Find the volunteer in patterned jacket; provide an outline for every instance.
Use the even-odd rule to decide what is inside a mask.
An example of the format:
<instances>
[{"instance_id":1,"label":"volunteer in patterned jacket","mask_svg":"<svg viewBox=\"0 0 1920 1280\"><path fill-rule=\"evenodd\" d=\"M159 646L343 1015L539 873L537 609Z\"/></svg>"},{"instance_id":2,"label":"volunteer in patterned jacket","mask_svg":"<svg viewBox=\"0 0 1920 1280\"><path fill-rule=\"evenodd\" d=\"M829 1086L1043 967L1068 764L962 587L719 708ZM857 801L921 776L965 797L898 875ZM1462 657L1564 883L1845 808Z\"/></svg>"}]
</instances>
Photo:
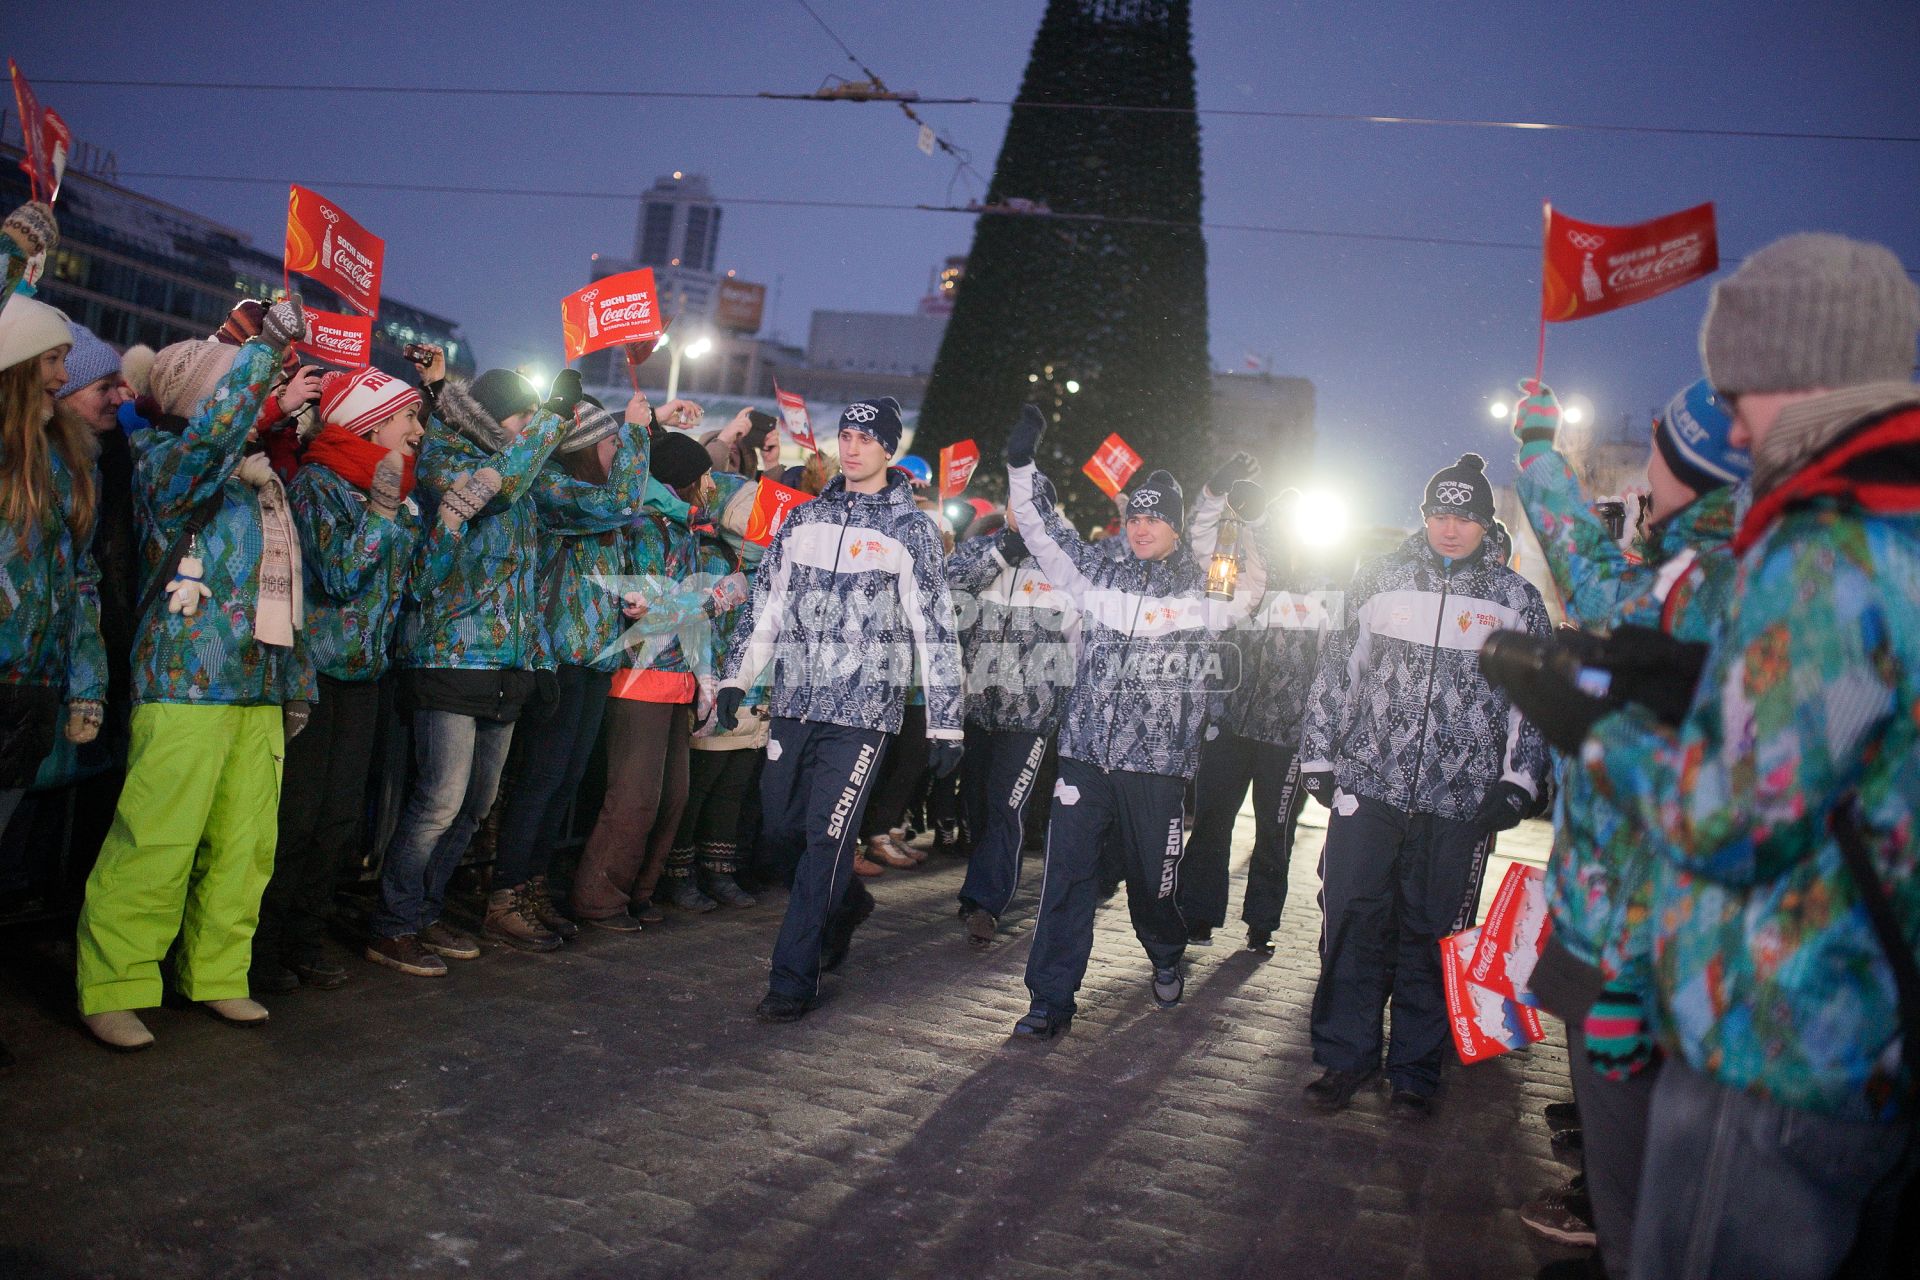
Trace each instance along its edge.
<instances>
[{"instance_id":1,"label":"volunteer in patterned jacket","mask_svg":"<svg viewBox=\"0 0 1920 1280\"><path fill-rule=\"evenodd\" d=\"M800 1019L817 999L819 974L839 966L857 925L871 912L874 901L850 870L866 805L891 733L898 732L917 667L924 685L933 770L942 777L957 767L963 750L963 675L938 528L914 503L908 478L888 467L902 430L898 403L887 397L850 404L842 413L838 437L841 472L815 500L795 508L775 536L756 575L748 615L736 630L717 693L715 717L720 732L733 732L747 690L770 663L772 725L761 782L764 819L770 840L805 845L773 956L768 993L756 1011L767 1022Z\"/></svg>"},{"instance_id":2,"label":"volunteer in patterned jacket","mask_svg":"<svg viewBox=\"0 0 1920 1280\"><path fill-rule=\"evenodd\" d=\"M1631 1261L1635 1277L1823 1277L1904 1274L1912 1257L1887 1255L1901 1237L1916 1120L1912 1023L1903 1011L1920 933L1920 876L1914 875L1920 796L1920 388L1911 379L1920 324L1920 290L1887 248L1832 235L1794 235L1761 249L1715 287L1700 339L1707 376L1735 415L1731 442L1751 449L1753 504L1731 544L1739 562L1733 593L1681 726L1664 727L1640 706L1619 710L1565 687L1528 707L1624 816L1657 832L1674 866L1653 905L1655 1022L1668 1057L1655 1086Z\"/></svg>"},{"instance_id":3,"label":"volunteer in patterned jacket","mask_svg":"<svg viewBox=\"0 0 1920 1280\"><path fill-rule=\"evenodd\" d=\"M1660 1066L1641 1032L1643 1001L1651 995L1651 902L1669 861L1660 854L1661 835L1625 819L1603 801L1575 758L1562 757L1556 798L1555 847L1548 868L1545 894L1551 929L1529 985L1545 1010L1566 1021L1572 1083L1581 1121L1584 1183L1601 1254L1609 1274L1627 1276L1651 1099ZM1676 395L1656 421L1647 477L1652 498L1643 559L1629 559L1584 496L1571 468L1553 445L1561 413L1554 392L1529 380L1514 410L1513 430L1520 441L1518 495L1573 623L1600 632L1631 625L1659 629L1685 642L1708 642L1726 614L1737 565L1731 551L1738 487L1751 469L1747 452L1731 444L1732 419L1704 378ZM1570 1189L1549 1192L1523 1211L1522 1219L1555 1239L1566 1222Z\"/></svg>"},{"instance_id":4,"label":"volunteer in patterned jacket","mask_svg":"<svg viewBox=\"0 0 1920 1280\"><path fill-rule=\"evenodd\" d=\"M465 521L452 569L430 589L412 592L416 605L403 613L398 658L405 668L401 701L410 708L416 775L383 863L367 959L415 976L445 976L444 958L471 959L481 954L476 940L441 920L447 885L494 800L519 713L532 693L540 649L537 584L540 517L532 497L542 468L572 421L573 404L539 403L532 387L515 373L492 369L468 386L448 379L435 391L436 409L418 458L420 482Z\"/></svg>"},{"instance_id":5,"label":"volunteer in patterned jacket","mask_svg":"<svg viewBox=\"0 0 1920 1280\"><path fill-rule=\"evenodd\" d=\"M1080 611L1082 646L1059 737L1059 768L1053 796L1040 908L1025 978L1033 1004L1014 1029L1016 1035L1050 1037L1068 1029L1090 954L1101 852L1111 832L1124 854L1131 921L1152 965L1152 994L1161 1008L1178 1004L1185 983L1178 969L1188 934L1176 902L1183 831L1183 797L1197 764L1208 700L1228 673L1218 634L1245 621L1264 589L1265 567L1252 548L1232 602L1211 601L1205 594L1205 571L1179 546L1184 519L1182 490L1168 473L1155 470L1127 499L1126 554L1119 558L1083 541L1058 511L1040 506L1034 452L1046 424L1040 410L1029 404L1008 439L1009 506L1031 552L1050 581Z\"/></svg>"},{"instance_id":6,"label":"volunteer in patterned jacket","mask_svg":"<svg viewBox=\"0 0 1920 1280\"><path fill-rule=\"evenodd\" d=\"M1245 511L1248 524L1240 536L1257 540L1269 572L1266 592L1250 625L1232 633L1242 656L1237 686L1215 697L1194 785L1193 822L1182 861L1179 906L1188 925L1190 944L1210 945L1213 930L1225 924L1233 827L1250 787L1255 801L1255 838L1249 863L1242 914L1250 949L1269 954L1284 905L1296 823L1307 797L1300 784L1297 750L1306 697L1316 672L1320 642L1338 597L1295 551L1288 525L1298 493L1290 489L1269 503L1264 492L1250 477L1251 455L1240 454L1215 471L1194 511L1189 539L1196 559L1205 564L1213 554L1224 513Z\"/></svg>"},{"instance_id":7,"label":"volunteer in patterned jacket","mask_svg":"<svg viewBox=\"0 0 1920 1280\"><path fill-rule=\"evenodd\" d=\"M947 562L947 582L956 595L971 596L970 621L962 636L967 671L966 760L961 785L972 841L966 878L959 892L960 916L972 945L986 947L1017 892L1024 842L1024 816L1064 710L1078 663L1080 619L1064 591L1058 590L1020 535L1018 517L1009 510L1003 529L962 542ZM1050 510L1058 502L1050 480L1036 478L1036 503Z\"/></svg>"},{"instance_id":8,"label":"volunteer in patterned jacket","mask_svg":"<svg viewBox=\"0 0 1920 1280\"><path fill-rule=\"evenodd\" d=\"M1383 1008L1392 993L1392 1037L1385 1063L1396 1112L1424 1116L1434 1107L1448 1035L1437 941L1472 922L1491 834L1515 826L1542 794L1548 758L1542 737L1481 674L1477 652L1496 629L1550 635L1548 615L1537 589L1504 564L1509 543L1494 519L1493 497L1480 456L1468 454L1430 479L1422 507L1426 525L1395 551L1361 566L1347 595L1346 626L1328 635L1309 699L1300 752L1303 787L1333 810L1322 857L1323 917L1320 976L1312 1011L1313 1058L1326 1071L1307 1088L1309 1102L1323 1110L1340 1110L1381 1068Z\"/></svg>"},{"instance_id":9,"label":"volunteer in patterned jacket","mask_svg":"<svg viewBox=\"0 0 1920 1280\"><path fill-rule=\"evenodd\" d=\"M330 990L346 982L346 970L326 956L323 944L338 872L360 849L367 781L378 729L381 679L389 666L393 637L406 591L431 589L449 571L460 528L451 505L443 508L444 521L424 522L412 493L424 408L419 390L376 369L325 374L318 403L322 424L287 492L302 546L309 651L321 691L306 730L288 746L275 861L254 940L250 985L255 992L287 991L301 985Z\"/></svg>"},{"instance_id":10,"label":"volunteer in patterned jacket","mask_svg":"<svg viewBox=\"0 0 1920 1280\"><path fill-rule=\"evenodd\" d=\"M305 334L305 316L296 297L268 308L260 336L239 346L197 340L175 344L158 355L151 374L152 399L121 407L137 460L136 493L149 582L133 658L134 700L127 777L109 835L88 881L77 936L79 1005L91 1033L115 1050L143 1049L153 1038L133 1011L160 1003L162 959L173 953L172 971L180 993L232 1025L262 1025L268 1011L249 997L248 972L261 897L273 865L285 743L299 732L318 691L304 641L301 546L287 496L256 438L318 394L318 377L296 376L276 398L284 349Z\"/></svg>"}]
</instances>

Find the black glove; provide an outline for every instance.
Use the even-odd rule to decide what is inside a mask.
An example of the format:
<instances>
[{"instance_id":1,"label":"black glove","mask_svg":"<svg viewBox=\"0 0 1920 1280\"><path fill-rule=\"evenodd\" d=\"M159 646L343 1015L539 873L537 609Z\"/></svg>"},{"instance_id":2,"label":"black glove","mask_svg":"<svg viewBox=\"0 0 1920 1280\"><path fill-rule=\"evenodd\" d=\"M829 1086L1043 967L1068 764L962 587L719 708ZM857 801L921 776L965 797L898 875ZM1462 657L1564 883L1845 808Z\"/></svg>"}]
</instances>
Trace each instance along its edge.
<instances>
[{"instance_id":1,"label":"black glove","mask_svg":"<svg viewBox=\"0 0 1920 1280\"><path fill-rule=\"evenodd\" d=\"M1611 702L1582 693L1572 682L1549 668L1495 679L1490 673L1489 679L1504 689L1525 718L1539 728L1548 742L1563 753L1574 754L1579 751L1594 723L1617 708Z\"/></svg>"},{"instance_id":2,"label":"black glove","mask_svg":"<svg viewBox=\"0 0 1920 1280\"><path fill-rule=\"evenodd\" d=\"M1326 807L1331 809L1335 784L1335 772L1329 768L1317 770L1303 770L1300 774L1300 783L1309 795Z\"/></svg>"},{"instance_id":3,"label":"black glove","mask_svg":"<svg viewBox=\"0 0 1920 1280\"><path fill-rule=\"evenodd\" d=\"M1268 500L1264 487L1252 480L1240 480L1233 483L1227 491L1227 504L1235 516L1245 520L1256 518L1266 509Z\"/></svg>"},{"instance_id":4,"label":"black glove","mask_svg":"<svg viewBox=\"0 0 1920 1280\"><path fill-rule=\"evenodd\" d=\"M1475 816L1475 822L1489 833L1505 832L1518 825L1534 805L1534 798L1517 784L1504 780L1496 783L1485 797Z\"/></svg>"},{"instance_id":5,"label":"black glove","mask_svg":"<svg viewBox=\"0 0 1920 1280\"><path fill-rule=\"evenodd\" d=\"M1710 647L1679 640L1657 629L1639 626L1621 626L1613 632L1605 647L1606 664L1613 673L1612 694L1648 708L1663 724L1678 728L1689 712Z\"/></svg>"},{"instance_id":6,"label":"black glove","mask_svg":"<svg viewBox=\"0 0 1920 1280\"><path fill-rule=\"evenodd\" d=\"M745 690L733 687L721 687L717 693L714 711L714 720L716 731L723 733L733 733L738 728L738 714L745 697Z\"/></svg>"},{"instance_id":7,"label":"black glove","mask_svg":"<svg viewBox=\"0 0 1920 1280\"><path fill-rule=\"evenodd\" d=\"M943 779L953 773L959 766L963 755L963 742L955 740L930 740L929 745L929 762L934 778Z\"/></svg>"},{"instance_id":8,"label":"black glove","mask_svg":"<svg viewBox=\"0 0 1920 1280\"><path fill-rule=\"evenodd\" d=\"M1009 565L1015 565L1028 556L1028 550L1022 536L1016 531L1008 530L999 547L1001 555Z\"/></svg>"},{"instance_id":9,"label":"black glove","mask_svg":"<svg viewBox=\"0 0 1920 1280\"><path fill-rule=\"evenodd\" d=\"M283 721L284 743L288 744L303 731L309 722L312 711L312 704L305 700L296 699L283 704Z\"/></svg>"},{"instance_id":10,"label":"black glove","mask_svg":"<svg viewBox=\"0 0 1920 1280\"><path fill-rule=\"evenodd\" d=\"M1035 451L1046 427L1046 420L1041 410L1032 403L1023 407L1021 419L1009 431L1005 452L1005 460L1009 466L1017 467L1029 465L1034 461Z\"/></svg>"},{"instance_id":11,"label":"black glove","mask_svg":"<svg viewBox=\"0 0 1920 1280\"><path fill-rule=\"evenodd\" d=\"M1258 463L1252 454L1244 451L1237 451L1218 467L1205 484L1207 491L1217 496L1225 496L1236 483L1250 479L1258 470Z\"/></svg>"},{"instance_id":12,"label":"black glove","mask_svg":"<svg viewBox=\"0 0 1920 1280\"><path fill-rule=\"evenodd\" d=\"M543 408L562 417L571 417L575 406L584 396L582 379L578 369L564 368L553 380L550 395Z\"/></svg>"}]
</instances>

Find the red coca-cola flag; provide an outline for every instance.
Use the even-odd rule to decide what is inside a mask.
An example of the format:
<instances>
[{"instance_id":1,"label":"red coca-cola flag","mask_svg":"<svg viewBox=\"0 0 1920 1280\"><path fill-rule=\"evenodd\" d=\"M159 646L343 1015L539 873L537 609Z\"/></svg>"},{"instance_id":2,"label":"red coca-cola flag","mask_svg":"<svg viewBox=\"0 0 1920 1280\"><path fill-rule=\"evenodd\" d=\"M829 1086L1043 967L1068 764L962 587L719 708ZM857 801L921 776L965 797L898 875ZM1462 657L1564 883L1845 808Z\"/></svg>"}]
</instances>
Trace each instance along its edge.
<instances>
[{"instance_id":1,"label":"red coca-cola flag","mask_svg":"<svg viewBox=\"0 0 1920 1280\"><path fill-rule=\"evenodd\" d=\"M787 434L798 444L815 452L819 451L804 398L798 394L782 391L775 382L775 395Z\"/></svg>"},{"instance_id":2,"label":"red coca-cola flag","mask_svg":"<svg viewBox=\"0 0 1920 1280\"><path fill-rule=\"evenodd\" d=\"M957 496L965 490L980 460L979 448L974 440L968 439L943 448L939 454L939 500L944 501Z\"/></svg>"},{"instance_id":3,"label":"red coca-cola flag","mask_svg":"<svg viewBox=\"0 0 1920 1280\"><path fill-rule=\"evenodd\" d=\"M763 546L769 545L794 508L812 500L812 496L801 490L778 483L763 476L758 482L758 490L744 536L747 540Z\"/></svg>"},{"instance_id":4,"label":"red coca-cola flag","mask_svg":"<svg viewBox=\"0 0 1920 1280\"><path fill-rule=\"evenodd\" d=\"M377 314L385 241L369 232L334 203L307 188L295 184L290 186L284 262L287 272L302 274L332 289L348 305L370 317Z\"/></svg>"},{"instance_id":5,"label":"red coca-cola flag","mask_svg":"<svg viewBox=\"0 0 1920 1280\"><path fill-rule=\"evenodd\" d=\"M1461 1061L1468 1064L1498 1056L1546 1039L1537 1009L1477 981L1471 976L1470 963L1484 930L1477 926L1439 941L1444 996L1450 1029Z\"/></svg>"},{"instance_id":6,"label":"red coca-cola flag","mask_svg":"<svg viewBox=\"0 0 1920 1280\"><path fill-rule=\"evenodd\" d=\"M664 330L659 309L653 271L648 267L603 278L562 299L562 318L565 359L570 362L592 352L618 345L657 342Z\"/></svg>"},{"instance_id":7,"label":"red coca-cola flag","mask_svg":"<svg viewBox=\"0 0 1920 1280\"><path fill-rule=\"evenodd\" d=\"M1563 322L1592 316L1650 299L1712 273L1718 266L1717 235L1712 202L1633 226L1608 226L1577 221L1546 205L1543 257L1542 317L1548 322Z\"/></svg>"},{"instance_id":8,"label":"red coca-cola flag","mask_svg":"<svg viewBox=\"0 0 1920 1280\"><path fill-rule=\"evenodd\" d=\"M1083 467L1083 472L1110 497L1116 497L1130 478L1142 465L1142 458L1116 433L1109 435Z\"/></svg>"},{"instance_id":9,"label":"red coca-cola flag","mask_svg":"<svg viewBox=\"0 0 1920 1280\"><path fill-rule=\"evenodd\" d=\"M372 318L364 316L352 316L309 309L305 311L308 330L307 337L295 344L296 350L346 369L366 368L371 362Z\"/></svg>"},{"instance_id":10,"label":"red coca-cola flag","mask_svg":"<svg viewBox=\"0 0 1920 1280\"><path fill-rule=\"evenodd\" d=\"M56 200L72 145L72 132L56 112L40 106L34 91L13 60L9 58L8 65L22 128L23 156L20 167L29 177L31 195L51 203Z\"/></svg>"}]
</instances>

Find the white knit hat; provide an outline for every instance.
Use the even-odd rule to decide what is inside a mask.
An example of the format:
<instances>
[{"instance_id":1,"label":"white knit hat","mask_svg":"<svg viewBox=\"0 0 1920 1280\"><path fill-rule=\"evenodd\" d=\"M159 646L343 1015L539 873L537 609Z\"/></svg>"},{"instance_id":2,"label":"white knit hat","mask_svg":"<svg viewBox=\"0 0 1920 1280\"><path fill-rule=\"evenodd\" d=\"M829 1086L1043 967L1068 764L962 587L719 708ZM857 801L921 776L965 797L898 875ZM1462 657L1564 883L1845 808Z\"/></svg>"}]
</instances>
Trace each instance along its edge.
<instances>
[{"instance_id":1,"label":"white knit hat","mask_svg":"<svg viewBox=\"0 0 1920 1280\"><path fill-rule=\"evenodd\" d=\"M407 407L421 402L421 396L416 388L376 368L369 367L352 373L336 371L328 373L321 381L320 410L324 424L340 427L356 435L364 436L379 424Z\"/></svg>"},{"instance_id":2,"label":"white knit hat","mask_svg":"<svg viewBox=\"0 0 1920 1280\"><path fill-rule=\"evenodd\" d=\"M54 307L17 293L8 298L0 312L0 371L33 359L56 347L71 344L72 338L65 316Z\"/></svg>"}]
</instances>

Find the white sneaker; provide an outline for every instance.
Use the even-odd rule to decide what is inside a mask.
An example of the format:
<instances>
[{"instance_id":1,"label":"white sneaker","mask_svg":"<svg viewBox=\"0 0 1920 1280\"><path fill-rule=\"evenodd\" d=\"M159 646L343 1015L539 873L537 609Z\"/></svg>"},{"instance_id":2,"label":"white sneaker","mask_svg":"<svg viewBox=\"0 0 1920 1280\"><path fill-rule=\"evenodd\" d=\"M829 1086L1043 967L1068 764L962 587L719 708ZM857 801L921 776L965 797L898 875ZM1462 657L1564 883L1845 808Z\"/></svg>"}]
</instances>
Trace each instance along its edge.
<instances>
[{"instance_id":1,"label":"white sneaker","mask_svg":"<svg viewBox=\"0 0 1920 1280\"><path fill-rule=\"evenodd\" d=\"M269 1019L269 1011L261 1004L248 998L233 998L203 1001L201 1006L218 1019L231 1025L249 1027L265 1024Z\"/></svg>"},{"instance_id":2,"label":"white sneaker","mask_svg":"<svg viewBox=\"0 0 1920 1280\"><path fill-rule=\"evenodd\" d=\"M119 1052L132 1052L150 1047L156 1039L134 1012L127 1010L117 1010L83 1016L83 1021L90 1033L104 1045Z\"/></svg>"}]
</instances>

